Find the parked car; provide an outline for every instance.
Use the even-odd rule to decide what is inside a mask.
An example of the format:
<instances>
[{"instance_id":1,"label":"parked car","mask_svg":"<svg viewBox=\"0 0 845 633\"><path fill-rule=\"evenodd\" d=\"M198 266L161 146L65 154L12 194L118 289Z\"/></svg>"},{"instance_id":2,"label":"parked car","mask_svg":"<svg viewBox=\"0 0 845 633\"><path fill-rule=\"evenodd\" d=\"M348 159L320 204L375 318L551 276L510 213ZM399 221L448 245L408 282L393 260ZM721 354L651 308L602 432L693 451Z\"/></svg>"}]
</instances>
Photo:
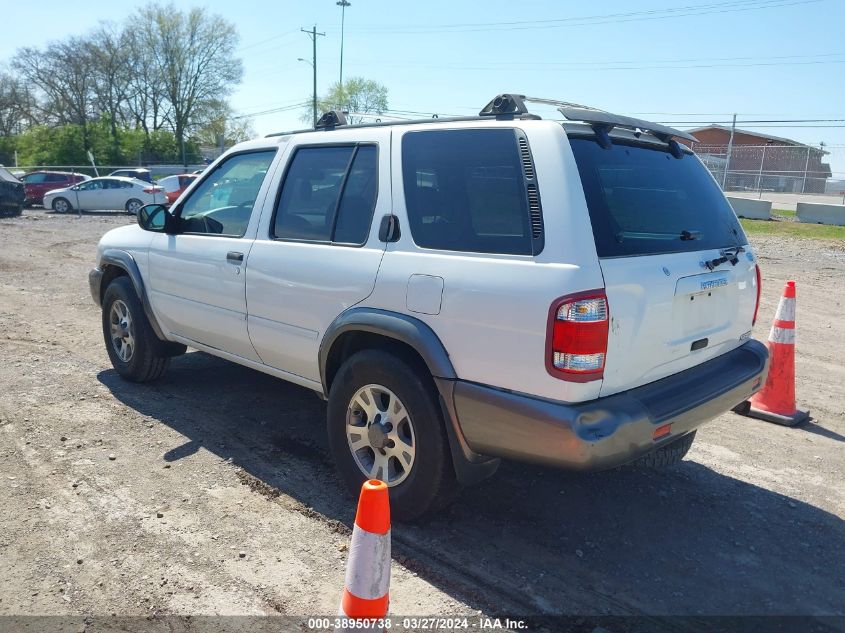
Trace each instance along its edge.
<instances>
[{"instance_id":1,"label":"parked car","mask_svg":"<svg viewBox=\"0 0 845 633\"><path fill-rule=\"evenodd\" d=\"M630 463L657 468L678 462L690 449L697 427L744 401L761 387L769 369L766 346L750 338L760 297L760 271L751 247L723 192L697 157L675 140L690 135L656 124L556 101L567 122L539 120L518 95L500 95L474 117L347 126L341 112L326 113L314 131L275 135L237 145L219 159L170 210L159 204L142 208L136 226L111 230L99 242L96 267L89 276L93 299L101 306L104 341L114 369L129 381L158 379L171 359L189 346L311 389L328 400L327 427L330 450L341 477L354 492L368 477L384 480L390 488L391 513L404 520L444 506L459 487L490 475L503 457L571 469L600 470Z\"/></svg>"},{"instance_id":2,"label":"parked car","mask_svg":"<svg viewBox=\"0 0 845 633\"><path fill-rule=\"evenodd\" d=\"M92 179L73 186L48 192L44 197L43 202L45 208L50 208L59 213L65 213L74 210L114 210L123 209L129 213L136 213L143 205L151 203L165 203L164 188L137 179L124 177L102 177Z\"/></svg>"},{"instance_id":3,"label":"parked car","mask_svg":"<svg viewBox=\"0 0 845 633\"><path fill-rule=\"evenodd\" d=\"M5 167L0 167L0 216L15 215L20 215L23 209L25 196L24 188L24 184L13 175Z\"/></svg>"},{"instance_id":4,"label":"parked car","mask_svg":"<svg viewBox=\"0 0 845 633\"><path fill-rule=\"evenodd\" d=\"M36 204L42 204L44 195L48 192L57 189L65 188L90 179L86 174L56 171L34 171L25 175L22 179L25 186L26 199L25 204L29 205Z\"/></svg>"},{"instance_id":5,"label":"parked car","mask_svg":"<svg viewBox=\"0 0 845 633\"><path fill-rule=\"evenodd\" d=\"M199 177L195 174L179 174L165 177L158 180L157 184L164 188L168 204L174 203L182 193L186 190L188 186Z\"/></svg>"},{"instance_id":6,"label":"parked car","mask_svg":"<svg viewBox=\"0 0 845 633\"><path fill-rule=\"evenodd\" d=\"M118 176L138 179L149 183L153 183L152 175L149 169L143 168L131 168L129 169L119 169L110 173L109 176Z\"/></svg>"}]
</instances>

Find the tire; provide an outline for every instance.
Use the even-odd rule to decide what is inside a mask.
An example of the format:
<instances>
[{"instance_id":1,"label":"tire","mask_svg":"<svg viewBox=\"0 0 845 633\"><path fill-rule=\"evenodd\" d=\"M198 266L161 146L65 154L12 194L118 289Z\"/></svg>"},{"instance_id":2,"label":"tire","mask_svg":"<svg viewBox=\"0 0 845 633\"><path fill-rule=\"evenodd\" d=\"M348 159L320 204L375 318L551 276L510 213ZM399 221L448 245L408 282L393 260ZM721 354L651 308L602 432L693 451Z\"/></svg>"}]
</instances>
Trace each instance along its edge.
<instances>
[{"instance_id":1,"label":"tire","mask_svg":"<svg viewBox=\"0 0 845 633\"><path fill-rule=\"evenodd\" d=\"M128 214L137 215L139 209L144 206L142 201L133 198L128 200L125 205L125 209Z\"/></svg>"},{"instance_id":2,"label":"tire","mask_svg":"<svg viewBox=\"0 0 845 633\"><path fill-rule=\"evenodd\" d=\"M161 354L162 342L157 338L148 321L130 280L124 275L113 280L105 290L102 306L102 323L104 340L109 357L114 368L123 378L135 382L148 382L159 378L169 363L170 357ZM115 338L122 333L120 339Z\"/></svg>"},{"instance_id":3,"label":"tire","mask_svg":"<svg viewBox=\"0 0 845 633\"><path fill-rule=\"evenodd\" d=\"M629 465L638 468L667 468L678 464L689 451L696 435L696 431L692 431L668 444L634 461Z\"/></svg>"},{"instance_id":4,"label":"tire","mask_svg":"<svg viewBox=\"0 0 845 633\"><path fill-rule=\"evenodd\" d=\"M73 210L73 208L69 201L64 198L60 197L53 200L52 205L52 209L57 213L67 213Z\"/></svg>"},{"instance_id":5,"label":"tire","mask_svg":"<svg viewBox=\"0 0 845 633\"><path fill-rule=\"evenodd\" d=\"M363 482L377 475L388 483L392 516L401 521L409 521L446 506L458 492L447 438L434 386L429 375L391 354L380 350L365 350L355 354L344 362L333 381L329 395L327 425L329 444L339 475L354 496L358 495ZM383 469L373 472L377 450L386 452L387 473ZM378 401L372 418L360 404L366 401L360 397L362 391L368 394L367 399ZM383 417L389 423L384 427L378 417L386 414L388 408L401 411L395 418ZM360 448L353 453L352 444L361 440ZM400 454L405 461L412 454L410 465L400 462ZM359 425L364 432L357 436L354 430ZM387 441L383 448L379 450L380 441ZM410 452L402 450L403 446L413 448ZM351 422L349 433L346 422Z\"/></svg>"}]
</instances>

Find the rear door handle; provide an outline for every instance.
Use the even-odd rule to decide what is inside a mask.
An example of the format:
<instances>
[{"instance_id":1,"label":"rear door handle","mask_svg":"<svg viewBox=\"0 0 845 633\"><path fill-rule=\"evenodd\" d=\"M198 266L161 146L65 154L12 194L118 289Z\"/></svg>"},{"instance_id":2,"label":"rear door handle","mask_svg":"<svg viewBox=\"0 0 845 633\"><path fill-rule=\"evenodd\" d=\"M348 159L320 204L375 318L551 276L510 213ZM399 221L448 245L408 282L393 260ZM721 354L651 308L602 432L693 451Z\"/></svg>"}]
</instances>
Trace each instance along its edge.
<instances>
[{"instance_id":1,"label":"rear door handle","mask_svg":"<svg viewBox=\"0 0 845 633\"><path fill-rule=\"evenodd\" d=\"M243 253L231 251L227 253L227 261L231 263L240 264L243 262L244 257Z\"/></svg>"}]
</instances>

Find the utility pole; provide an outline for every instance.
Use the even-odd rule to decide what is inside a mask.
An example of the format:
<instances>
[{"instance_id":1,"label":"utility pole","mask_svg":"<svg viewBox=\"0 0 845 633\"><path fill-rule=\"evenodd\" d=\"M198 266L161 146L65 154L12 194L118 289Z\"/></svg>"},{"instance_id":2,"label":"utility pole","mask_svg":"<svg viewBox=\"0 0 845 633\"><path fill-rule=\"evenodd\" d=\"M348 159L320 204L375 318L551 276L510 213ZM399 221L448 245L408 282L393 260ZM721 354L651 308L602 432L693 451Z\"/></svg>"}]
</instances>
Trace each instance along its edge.
<instances>
[{"instance_id":1,"label":"utility pole","mask_svg":"<svg viewBox=\"0 0 845 633\"><path fill-rule=\"evenodd\" d=\"M343 62L344 40L345 12L345 8L352 5L346 0L337 0L336 5L342 7L342 21L341 36L340 59L339 87L342 89L343 85Z\"/></svg>"},{"instance_id":2,"label":"utility pole","mask_svg":"<svg viewBox=\"0 0 845 633\"><path fill-rule=\"evenodd\" d=\"M325 33L318 33L316 30L316 25L314 25L310 31L302 28L300 30L310 36L312 43L312 57L313 79L312 112L313 110L313 123L316 128L318 118L317 113L317 36L325 36Z\"/></svg>"},{"instance_id":3,"label":"utility pole","mask_svg":"<svg viewBox=\"0 0 845 633\"><path fill-rule=\"evenodd\" d=\"M727 150L726 159L725 170L723 175L722 184L722 188L724 192L726 190L726 186L727 176L730 164L731 157L735 131L736 125L736 119L737 115L734 113L731 129Z\"/></svg>"}]
</instances>

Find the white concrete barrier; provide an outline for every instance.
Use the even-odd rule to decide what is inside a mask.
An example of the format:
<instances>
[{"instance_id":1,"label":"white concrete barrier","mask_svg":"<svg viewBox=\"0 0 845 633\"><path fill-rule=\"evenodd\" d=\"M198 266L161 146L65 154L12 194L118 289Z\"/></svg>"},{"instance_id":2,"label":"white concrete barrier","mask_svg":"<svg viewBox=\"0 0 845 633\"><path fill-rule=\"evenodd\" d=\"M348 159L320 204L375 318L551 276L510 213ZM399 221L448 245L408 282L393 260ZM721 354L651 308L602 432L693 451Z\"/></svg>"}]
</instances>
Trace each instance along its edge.
<instances>
[{"instance_id":1,"label":"white concrete barrier","mask_svg":"<svg viewBox=\"0 0 845 633\"><path fill-rule=\"evenodd\" d=\"M771 201L726 196L737 216L752 219L770 219L772 205Z\"/></svg>"},{"instance_id":2,"label":"white concrete barrier","mask_svg":"<svg viewBox=\"0 0 845 633\"><path fill-rule=\"evenodd\" d=\"M845 226L845 205L806 203L799 202L797 205L797 217L800 222Z\"/></svg>"}]
</instances>

